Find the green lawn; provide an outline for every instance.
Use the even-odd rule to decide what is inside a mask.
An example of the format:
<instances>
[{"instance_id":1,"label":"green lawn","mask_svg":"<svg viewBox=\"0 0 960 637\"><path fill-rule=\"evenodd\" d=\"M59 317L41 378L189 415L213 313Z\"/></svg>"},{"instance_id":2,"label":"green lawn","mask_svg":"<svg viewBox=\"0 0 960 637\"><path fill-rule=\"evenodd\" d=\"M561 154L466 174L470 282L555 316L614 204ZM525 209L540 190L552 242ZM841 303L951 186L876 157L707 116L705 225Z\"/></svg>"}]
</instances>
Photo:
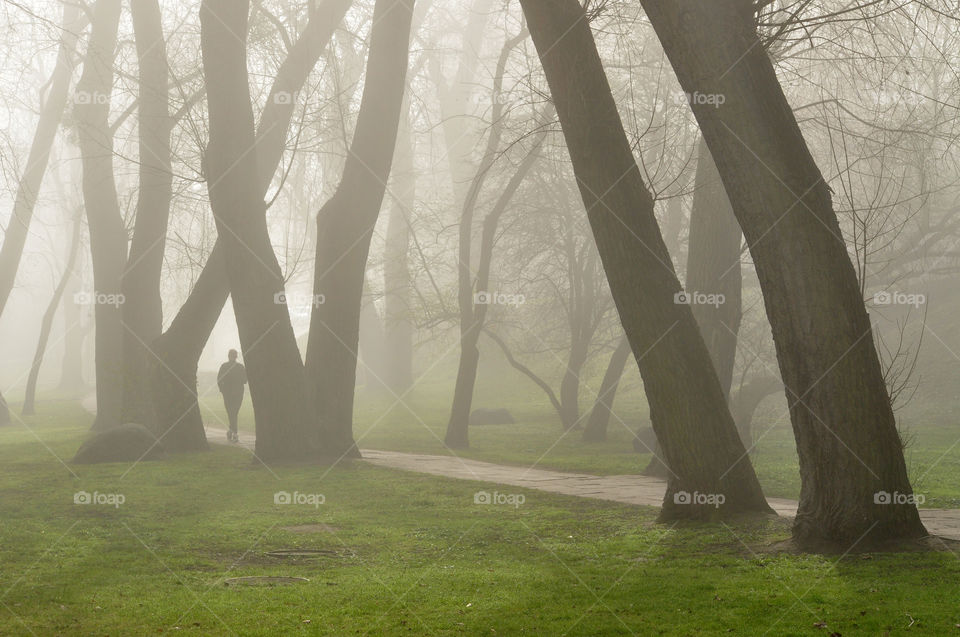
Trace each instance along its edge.
<instances>
[{"instance_id":1,"label":"green lawn","mask_svg":"<svg viewBox=\"0 0 960 637\"><path fill-rule=\"evenodd\" d=\"M497 487L378 469L358 462L334 467L261 467L244 450L217 446L213 451L155 463L65 467L55 456L66 459L76 450L89 420L74 403L46 401L37 417L0 430L0 635L142 635L168 633L206 635L608 635L806 635L957 634L960 612L955 603L960 561L951 553L849 555L845 557L777 555L763 548L788 536L785 520L690 526L655 525L654 510L523 491L526 501L518 507L474 504L475 491ZM309 578L307 583L271 588L225 586L225 577L279 575ZM293 547L328 550L328 556L300 561L268 557L266 551ZM325 495L320 506L274 504L276 491ZM73 504L75 492L123 495L121 506ZM293 533L284 527L325 524L314 533ZM487 433L474 438L482 449Z\"/></svg>"}]
</instances>

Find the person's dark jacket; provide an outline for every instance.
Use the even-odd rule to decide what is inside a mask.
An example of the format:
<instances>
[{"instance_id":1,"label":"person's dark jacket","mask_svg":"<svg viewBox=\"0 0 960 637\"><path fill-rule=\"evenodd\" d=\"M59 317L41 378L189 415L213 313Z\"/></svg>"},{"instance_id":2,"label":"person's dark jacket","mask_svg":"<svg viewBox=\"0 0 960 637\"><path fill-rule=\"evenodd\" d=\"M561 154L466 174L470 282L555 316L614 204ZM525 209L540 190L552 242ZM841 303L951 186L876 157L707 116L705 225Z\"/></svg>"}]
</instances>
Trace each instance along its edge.
<instances>
[{"instance_id":1,"label":"person's dark jacket","mask_svg":"<svg viewBox=\"0 0 960 637\"><path fill-rule=\"evenodd\" d=\"M228 361L220 367L217 378L217 382L220 392L224 395L230 397L242 396L244 390L244 386L247 382L247 378L244 366L238 362L232 361Z\"/></svg>"}]
</instances>

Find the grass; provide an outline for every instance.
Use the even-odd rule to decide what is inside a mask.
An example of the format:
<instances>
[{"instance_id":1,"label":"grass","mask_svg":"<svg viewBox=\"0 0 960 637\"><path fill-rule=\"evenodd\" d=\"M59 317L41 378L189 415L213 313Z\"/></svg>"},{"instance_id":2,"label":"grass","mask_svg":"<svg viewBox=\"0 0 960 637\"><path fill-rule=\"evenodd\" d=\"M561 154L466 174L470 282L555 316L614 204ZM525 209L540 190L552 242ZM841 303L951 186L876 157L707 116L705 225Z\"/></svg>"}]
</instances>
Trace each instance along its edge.
<instances>
[{"instance_id":1,"label":"grass","mask_svg":"<svg viewBox=\"0 0 960 637\"><path fill-rule=\"evenodd\" d=\"M655 510L526 491L522 507L474 505L474 492L494 486L379 469L359 462L333 467L264 467L252 463L247 451L225 447L156 463L66 467L54 457L69 458L83 437L88 419L74 402L45 403L39 415L0 431L0 614L2 635L140 635L168 633L206 635L564 635L802 635L957 634L960 612L953 603L960 563L951 553L878 554L835 557L768 553L763 548L787 536L786 521L771 519L726 525L667 526L654 523ZM309 578L308 583L270 588L225 586L227 576L282 575ZM291 547L334 550L337 557L290 561L266 557L266 551ZM275 492L324 493L324 505L274 505ZM125 496L121 506L73 504L73 494L81 490ZM322 523L328 529L308 534L289 532L287 526Z\"/></svg>"}]
</instances>

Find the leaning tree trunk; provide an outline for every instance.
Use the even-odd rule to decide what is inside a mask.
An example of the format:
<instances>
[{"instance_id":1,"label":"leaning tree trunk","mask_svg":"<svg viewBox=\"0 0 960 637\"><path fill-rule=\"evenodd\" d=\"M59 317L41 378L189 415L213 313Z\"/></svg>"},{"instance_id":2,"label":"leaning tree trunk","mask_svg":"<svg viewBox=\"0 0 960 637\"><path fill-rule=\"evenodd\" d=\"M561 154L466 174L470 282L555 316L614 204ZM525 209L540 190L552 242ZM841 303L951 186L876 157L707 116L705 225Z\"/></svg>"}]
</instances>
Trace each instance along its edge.
<instances>
[{"instance_id":1,"label":"leaning tree trunk","mask_svg":"<svg viewBox=\"0 0 960 637\"><path fill-rule=\"evenodd\" d=\"M753 5L732 0L641 0L685 91L690 95L723 96L724 100L691 99L693 111L713 155L753 256L773 334L798 447L802 487L793 538L801 545L848 548L857 543L917 537L926 534L915 505L908 503L911 490L895 420L872 336L872 330L826 183L815 163L754 26ZM900 503L885 504L880 492L901 493Z\"/></svg>"},{"instance_id":2,"label":"leaning tree trunk","mask_svg":"<svg viewBox=\"0 0 960 637\"><path fill-rule=\"evenodd\" d=\"M202 450L207 448L198 401L197 380L198 363L203 350L229 296L229 285L224 264L222 242L218 240L187 300L168 329L153 346L157 364L152 372L154 383L153 397L157 422L157 436L164 435L168 430L173 439L167 442L179 451ZM279 69L261 116L256 139L260 200L264 198L283 155L289 126L294 110L293 95L300 89L329 42L353 0L332 0L322 4L311 17L306 28Z\"/></svg>"},{"instance_id":3,"label":"leaning tree trunk","mask_svg":"<svg viewBox=\"0 0 960 637\"><path fill-rule=\"evenodd\" d=\"M248 80L246 39L248 31L249 0L203 0L200 11L202 60L208 99L209 139L205 160L211 202L219 236L223 244L223 256L249 383L257 430L256 454L264 462L300 460L311 457L317 448L306 424L306 397L302 362L286 306L278 301L284 294L284 279L268 233L265 205L259 185L254 120Z\"/></svg>"},{"instance_id":4,"label":"leaning tree trunk","mask_svg":"<svg viewBox=\"0 0 960 637\"><path fill-rule=\"evenodd\" d=\"M737 511L771 511L737 433L722 390L690 308L675 301L681 289L656 221L653 201L644 184L624 130L584 11L577 0L520 0L550 86L589 219L620 317L643 376L654 428L672 472L661 512L661 519L700 518ZM683 493L724 495L713 499L685 497Z\"/></svg>"},{"instance_id":5,"label":"leaning tree trunk","mask_svg":"<svg viewBox=\"0 0 960 637\"><path fill-rule=\"evenodd\" d=\"M606 440L608 426L620 380L631 352L630 345L628 340L624 335L611 356L599 389L598 394L590 413L582 437L585 442L600 442Z\"/></svg>"},{"instance_id":6,"label":"leaning tree trunk","mask_svg":"<svg viewBox=\"0 0 960 637\"><path fill-rule=\"evenodd\" d=\"M9 410L9 408L1 392L0 395L0 426L9 425L11 421Z\"/></svg>"},{"instance_id":7,"label":"leaning tree trunk","mask_svg":"<svg viewBox=\"0 0 960 637\"><path fill-rule=\"evenodd\" d=\"M741 255L742 233L706 143L700 139L688 243L686 288L692 309L725 395L729 396L732 381L742 309L742 294Z\"/></svg>"},{"instance_id":8,"label":"leaning tree trunk","mask_svg":"<svg viewBox=\"0 0 960 637\"><path fill-rule=\"evenodd\" d=\"M162 308L160 281L172 192L170 135L173 123L169 112L167 55L158 0L131 0L131 9L139 66L138 132L139 136L139 189L134 230L127 267L123 274L122 285L125 302L123 308L123 421L141 423L149 428L156 428L156 419L151 392L151 371L156 365L156 355L150 346L162 331Z\"/></svg>"},{"instance_id":9,"label":"leaning tree trunk","mask_svg":"<svg viewBox=\"0 0 960 637\"><path fill-rule=\"evenodd\" d=\"M740 386L738 391L731 399L731 408L738 430L745 445L750 449L753 442L752 427L753 417L761 402L767 397L783 390L783 383L776 376L764 374L752 378Z\"/></svg>"},{"instance_id":10,"label":"leaning tree trunk","mask_svg":"<svg viewBox=\"0 0 960 637\"><path fill-rule=\"evenodd\" d=\"M41 328L37 346L27 382L24 402L21 411L22 415L33 415L35 411L35 401L36 389L40 370L46 350L54 319L74 270L77 256L79 252L82 224L78 217L74 222L68 255L63 273L55 289L41 321Z\"/></svg>"},{"instance_id":11,"label":"leaning tree trunk","mask_svg":"<svg viewBox=\"0 0 960 637\"><path fill-rule=\"evenodd\" d=\"M123 390L122 355L123 333L121 276L125 266L127 253L127 235L117 197L113 166L113 136L108 120L118 28L121 9L121 0L98 0L94 8L91 34L82 75L77 86L77 102L75 109L83 170L82 187L89 228L95 291L93 297L96 334L96 388L97 410L94 429L102 429L121 424Z\"/></svg>"},{"instance_id":12,"label":"leaning tree trunk","mask_svg":"<svg viewBox=\"0 0 960 637\"><path fill-rule=\"evenodd\" d=\"M380 213L395 148L406 77L413 0L377 0L374 11L364 89L354 137L337 191L318 213L314 293L326 302L315 306L312 313L306 359L307 376L326 454L359 456L353 437L352 423L363 284L372 233Z\"/></svg>"},{"instance_id":13,"label":"leaning tree trunk","mask_svg":"<svg viewBox=\"0 0 960 637\"><path fill-rule=\"evenodd\" d=\"M19 181L11 219L6 228L0 255L0 316L2 314L14 285L37 199L48 164L52 147L67 104L71 77L76 65L75 51L79 32L82 26L78 4L72 3L63 3L62 34L56 65L49 83L49 88L46 99L43 104L24 172Z\"/></svg>"}]
</instances>

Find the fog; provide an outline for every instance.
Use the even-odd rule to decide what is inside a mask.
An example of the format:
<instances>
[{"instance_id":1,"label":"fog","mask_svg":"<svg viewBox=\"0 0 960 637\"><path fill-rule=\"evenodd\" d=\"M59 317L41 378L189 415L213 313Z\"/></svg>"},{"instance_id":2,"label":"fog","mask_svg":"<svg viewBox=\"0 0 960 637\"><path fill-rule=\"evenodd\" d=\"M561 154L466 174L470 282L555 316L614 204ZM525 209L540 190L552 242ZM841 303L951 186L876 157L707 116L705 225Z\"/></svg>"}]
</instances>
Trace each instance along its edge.
<instances>
[{"instance_id":1,"label":"fog","mask_svg":"<svg viewBox=\"0 0 960 637\"><path fill-rule=\"evenodd\" d=\"M662 530L675 523L741 525L743 516L780 514L773 535L739 541L750 550L788 540L792 551L839 553L910 544L928 536L960 541L960 530L939 513L959 503L957 389L960 385L960 162L960 31L954 3L551 0L2 0L0 51L0 390L8 416L0 432L11 453L38 444L35 462L84 482L176 466L207 467L228 457L297 495L288 471L323 484L359 462L387 467L369 480L383 490L389 475L475 479L514 490L479 494L529 512L533 485L444 467L443 462L470 459L526 470L625 476L627 487L597 486L597 498L653 508ZM619 623L578 626L588 634L645 633L651 628L612 611ZM43 619L11 609L27 632L49 633ZM386 628L329 620L329 634ZM534 630L492 620L467 632ZM81 622L59 632L123 626ZM699 623L710 632L723 626L715 617ZM137 507L132 485L121 508ZM210 630L248 634L225 623ZM544 619L547 634L566 630ZM284 633L272 623L256 634Z\"/></svg>"}]
</instances>

